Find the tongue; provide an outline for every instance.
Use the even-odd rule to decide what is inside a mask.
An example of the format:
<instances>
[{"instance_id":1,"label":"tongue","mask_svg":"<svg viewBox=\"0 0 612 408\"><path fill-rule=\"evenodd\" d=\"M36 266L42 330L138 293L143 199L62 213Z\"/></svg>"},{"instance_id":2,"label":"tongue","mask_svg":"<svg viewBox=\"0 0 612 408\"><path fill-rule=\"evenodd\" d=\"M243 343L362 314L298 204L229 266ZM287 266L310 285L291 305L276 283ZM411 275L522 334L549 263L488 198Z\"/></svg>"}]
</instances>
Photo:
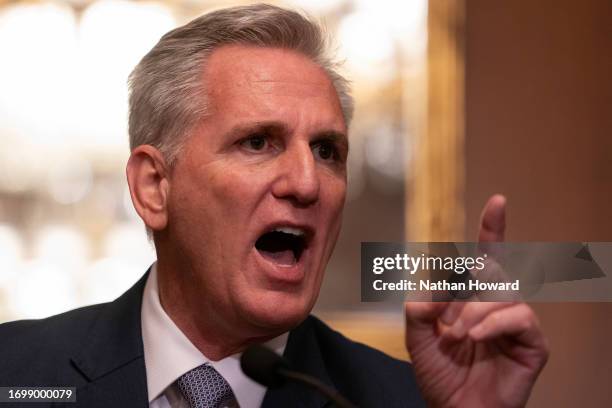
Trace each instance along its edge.
<instances>
[{"instance_id":1,"label":"tongue","mask_svg":"<svg viewBox=\"0 0 612 408\"><path fill-rule=\"evenodd\" d=\"M274 252L262 250L260 248L259 252L266 258L280 265L287 266L291 266L295 264L296 260L293 251L289 249L285 250L275 251Z\"/></svg>"}]
</instances>

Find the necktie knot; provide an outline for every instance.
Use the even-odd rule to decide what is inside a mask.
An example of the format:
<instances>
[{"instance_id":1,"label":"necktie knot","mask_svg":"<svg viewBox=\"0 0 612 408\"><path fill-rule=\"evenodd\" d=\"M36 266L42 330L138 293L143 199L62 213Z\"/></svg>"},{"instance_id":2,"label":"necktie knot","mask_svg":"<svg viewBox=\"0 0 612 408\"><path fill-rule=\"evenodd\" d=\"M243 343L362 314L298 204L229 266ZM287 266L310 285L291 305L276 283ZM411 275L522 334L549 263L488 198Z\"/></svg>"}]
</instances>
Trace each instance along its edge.
<instances>
[{"instance_id":1,"label":"necktie knot","mask_svg":"<svg viewBox=\"0 0 612 408\"><path fill-rule=\"evenodd\" d=\"M181 376L177 381L177 386L189 404L190 408L213 408L236 407L238 406L232 390L230 386L224 378L209 364L205 363Z\"/></svg>"}]
</instances>

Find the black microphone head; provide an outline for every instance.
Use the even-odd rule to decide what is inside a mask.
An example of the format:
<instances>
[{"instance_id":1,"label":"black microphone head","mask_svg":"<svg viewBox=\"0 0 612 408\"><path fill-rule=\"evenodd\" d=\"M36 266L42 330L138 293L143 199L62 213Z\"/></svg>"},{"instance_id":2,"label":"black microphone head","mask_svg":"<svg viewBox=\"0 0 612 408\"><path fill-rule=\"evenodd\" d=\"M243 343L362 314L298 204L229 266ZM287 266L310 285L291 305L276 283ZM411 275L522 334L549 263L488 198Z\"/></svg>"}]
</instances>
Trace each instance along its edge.
<instances>
[{"instance_id":1,"label":"black microphone head","mask_svg":"<svg viewBox=\"0 0 612 408\"><path fill-rule=\"evenodd\" d=\"M243 353L240 361L242 370L248 377L265 386L273 388L280 386L285 382L285 377L279 374L279 369L288 369L289 365L288 361L273 351L261 345L253 345L246 349Z\"/></svg>"}]
</instances>

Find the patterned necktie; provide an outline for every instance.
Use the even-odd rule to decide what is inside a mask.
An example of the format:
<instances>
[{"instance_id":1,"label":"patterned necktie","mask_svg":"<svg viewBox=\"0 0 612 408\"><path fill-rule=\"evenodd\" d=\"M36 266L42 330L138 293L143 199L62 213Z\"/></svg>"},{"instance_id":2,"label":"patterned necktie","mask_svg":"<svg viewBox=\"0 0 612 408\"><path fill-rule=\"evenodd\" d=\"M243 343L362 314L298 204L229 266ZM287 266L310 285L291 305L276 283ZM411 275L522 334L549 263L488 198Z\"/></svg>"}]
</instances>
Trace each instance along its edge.
<instances>
[{"instance_id":1,"label":"patterned necktie","mask_svg":"<svg viewBox=\"0 0 612 408\"><path fill-rule=\"evenodd\" d=\"M207 363L196 368L181 376L177 381L177 385L191 408L212 408L239 407L232 390L227 382L212 366Z\"/></svg>"}]
</instances>

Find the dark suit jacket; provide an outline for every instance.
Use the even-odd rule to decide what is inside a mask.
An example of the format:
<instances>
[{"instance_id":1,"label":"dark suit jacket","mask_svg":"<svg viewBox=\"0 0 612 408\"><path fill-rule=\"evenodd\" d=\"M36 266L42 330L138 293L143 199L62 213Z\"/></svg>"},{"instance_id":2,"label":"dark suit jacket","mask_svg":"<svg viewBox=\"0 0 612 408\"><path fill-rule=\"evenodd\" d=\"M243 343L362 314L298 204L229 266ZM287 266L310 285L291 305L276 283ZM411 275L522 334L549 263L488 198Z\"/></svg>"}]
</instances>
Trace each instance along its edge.
<instances>
[{"instance_id":1,"label":"dark suit jacket","mask_svg":"<svg viewBox=\"0 0 612 408\"><path fill-rule=\"evenodd\" d=\"M148 407L146 375L141 330L141 304L147 273L133 287L113 302L86 307L41 320L18 321L0 325L0 386L76 386L77 403L57 404L14 404L19 408L53 406L80 407ZM362 407L424 407L410 364L391 358L378 351L348 340L311 315L290 333L284 355L296 369L313 375L342 393L350 400ZM262 407L321 407L332 404L315 391L297 384L287 384L281 388L267 390Z\"/></svg>"}]
</instances>

